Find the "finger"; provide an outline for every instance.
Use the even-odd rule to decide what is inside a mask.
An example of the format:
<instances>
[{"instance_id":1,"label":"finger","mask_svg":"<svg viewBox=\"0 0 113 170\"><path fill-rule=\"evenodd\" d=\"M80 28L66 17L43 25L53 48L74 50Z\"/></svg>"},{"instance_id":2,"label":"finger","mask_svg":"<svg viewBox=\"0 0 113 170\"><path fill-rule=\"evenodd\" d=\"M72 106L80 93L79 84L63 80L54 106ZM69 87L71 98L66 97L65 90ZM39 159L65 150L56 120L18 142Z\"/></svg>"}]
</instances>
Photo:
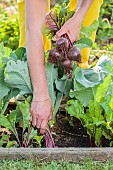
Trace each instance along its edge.
<instances>
[{"instance_id":1,"label":"finger","mask_svg":"<svg viewBox=\"0 0 113 170\"><path fill-rule=\"evenodd\" d=\"M36 120L37 120L35 116L32 116L32 124L35 128L36 124Z\"/></svg>"},{"instance_id":2,"label":"finger","mask_svg":"<svg viewBox=\"0 0 113 170\"><path fill-rule=\"evenodd\" d=\"M73 35L71 35L69 31L67 33L71 42L73 43L75 41L75 37L74 39Z\"/></svg>"},{"instance_id":3,"label":"finger","mask_svg":"<svg viewBox=\"0 0 113 170\"><path fill-rule=\"evenodd\" d=\"M48 119L43 119L41 123L40 132L42 134L44 134L46 132L46 128L48 123Z\"/></svg>"},{"instance_id":4,"label":"finger","mask_svg":"<svg viewBox=\"0 0 113 170\"><path fill-rule=\"evenodd\" d=\"M37 118L39 119L37 119L37 123L36 127L39 128L41 127L42 119Z\"/></svg>"},{"instance_id":5,"label":"finger","mask_svg":"<svg viewBox=\"0 0 113 170\"><path fill-rule=\"evenodd\" d=\"M54 37L53 41L54 40L55 41L59 39L62 35L66 33L66 31L65 31L62 29L58 31Z\"/></svg>"},{"instance_id":6,"label":"finger","mask_svg":"<svg viewBox=\"0 0 113 170\"><path fill-rule=\"evenodd\" d=\"M49 116L49 121L52 120L52 115Z\"/></svg>"},{"instance_id":7,"label":"finger","mask_svg":"<svg viewBox=\"0 0 113 170\"><path fill-rule=\"evenodd\" d=\"M77 41L80 39L80 35L79 34L76 38L76 42Z\"/></svg>"},{"instance_id":8,"label":"finger","mask_svg":"<svg viewBox=\"0 0 113 170\"><path fill-rule=\"evenodd\" d=\"M51 113L48 120L50 120L48 121L52 120L54 110L53 109L52 107L51 109Z\"/></svg>"}]
</instances>

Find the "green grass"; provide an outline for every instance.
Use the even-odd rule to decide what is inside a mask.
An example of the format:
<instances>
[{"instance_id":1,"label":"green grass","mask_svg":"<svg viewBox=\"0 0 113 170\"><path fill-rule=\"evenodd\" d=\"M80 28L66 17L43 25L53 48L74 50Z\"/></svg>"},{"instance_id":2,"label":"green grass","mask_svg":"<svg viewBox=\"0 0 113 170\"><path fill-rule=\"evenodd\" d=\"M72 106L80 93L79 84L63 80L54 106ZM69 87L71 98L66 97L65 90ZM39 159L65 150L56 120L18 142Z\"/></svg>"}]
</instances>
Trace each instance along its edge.
<instances>
[{"instance_id":1,"label":"green grass","mask_svg":"<svg viewBox=\"0 0 113 170\"><path fill-rule=\"evenodd\" d=\"M55 161L49 162L47 163L42 161L40 162L41 161L25 160L15 160L17 161L11 160L2 160L4 161L0 161L0 170L113 170L113 162L109 161L103 162L87 160L83 162L77 163L68 163L64 161L59 161L61 162Z\"/></svg>"}]
</instances>

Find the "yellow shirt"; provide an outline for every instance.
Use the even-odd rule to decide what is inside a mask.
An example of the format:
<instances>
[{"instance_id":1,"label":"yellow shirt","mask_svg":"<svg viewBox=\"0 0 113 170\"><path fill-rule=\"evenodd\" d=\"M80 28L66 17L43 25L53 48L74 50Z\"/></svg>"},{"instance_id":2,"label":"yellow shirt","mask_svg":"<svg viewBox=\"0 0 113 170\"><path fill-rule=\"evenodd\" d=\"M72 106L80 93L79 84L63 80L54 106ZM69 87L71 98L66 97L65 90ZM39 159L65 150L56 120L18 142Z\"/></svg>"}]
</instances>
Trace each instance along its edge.
<instances>
[{"instance_id":1,"label":"yellow shirt","mask_svg":"<svg viewBox=\"0 0 113 170\"><path fill-rule=\"evenodd\" d=\"M23 0L17 0L17 3L25 1Z\"/></svg>"}]
</instances>

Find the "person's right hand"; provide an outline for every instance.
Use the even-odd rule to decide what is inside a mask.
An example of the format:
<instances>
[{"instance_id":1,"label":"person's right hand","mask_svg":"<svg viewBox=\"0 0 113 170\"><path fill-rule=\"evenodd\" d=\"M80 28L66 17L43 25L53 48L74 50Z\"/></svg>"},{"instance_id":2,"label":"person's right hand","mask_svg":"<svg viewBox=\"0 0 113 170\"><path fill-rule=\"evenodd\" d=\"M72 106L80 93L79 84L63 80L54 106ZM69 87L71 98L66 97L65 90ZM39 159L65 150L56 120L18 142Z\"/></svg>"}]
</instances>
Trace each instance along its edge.
<instances>
[{"instance_id":1,"label":"person's right hand","mask_svg":"<svg viewBox=\"0 0 113 170\"><path fill-rule=\"evenodd\" d=\"M48 123L52 118L52 112L53 112L51 100L50 99L46 101L36 102L38 101L32 101L30 110L31 116L31 121L33 126L35 127L36 126L39 130L40 128L40 133L43 134L47 131L46 130Z\"/></svg>"}]
</instances>

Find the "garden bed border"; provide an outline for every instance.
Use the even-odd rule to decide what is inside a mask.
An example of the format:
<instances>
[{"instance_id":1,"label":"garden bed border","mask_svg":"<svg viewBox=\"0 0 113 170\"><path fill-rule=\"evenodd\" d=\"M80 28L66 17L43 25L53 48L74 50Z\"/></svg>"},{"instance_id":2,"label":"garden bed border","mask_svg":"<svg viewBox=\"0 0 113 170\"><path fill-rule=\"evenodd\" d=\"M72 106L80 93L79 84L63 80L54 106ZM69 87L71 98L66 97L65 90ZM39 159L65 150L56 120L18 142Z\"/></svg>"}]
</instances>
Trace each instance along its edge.
<instances>
[{"instance_id":1,"label":"garden bed border","mask_svg":"<svg viewBox=\"0 0 113 170\"><path fill-rule=\"evenodd\" d=\"M8 148L0 148L0 160L9 159L15 159L13 160L20 159L25 159L42 160L48 161L57 160L64 160L70 162L77 162L85 160L87 158L91 159L95 161L101 161L112 160L113 162L113 148L107 147L105 148Z\"/></svg>"}]
</instances>

